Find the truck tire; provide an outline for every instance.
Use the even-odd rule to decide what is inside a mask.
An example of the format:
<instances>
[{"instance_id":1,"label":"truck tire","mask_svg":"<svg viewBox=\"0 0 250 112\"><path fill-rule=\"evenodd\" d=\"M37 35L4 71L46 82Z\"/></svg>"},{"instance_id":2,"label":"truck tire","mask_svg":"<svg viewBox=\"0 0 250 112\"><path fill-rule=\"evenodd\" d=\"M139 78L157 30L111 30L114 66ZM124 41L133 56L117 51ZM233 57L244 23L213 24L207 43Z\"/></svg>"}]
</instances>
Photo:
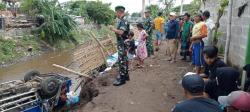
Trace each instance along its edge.
<instances>
[{"instance_id":1,"label":"truck tire","mask_svg":"<svg viewBox=\"0 0 250 112\"><path fill-rule=\"evenodd\" d=\"M35 70L34 70L32 71L31 71L25 74L24 79L25 82L32 80L34 77L40 75L40 72L39 72Z\"/></svg>"},{"instance_id":2,"label":"truck tire","mask_svg":"<svg viewBox=\"0 0 250 112\"><path fill-rule=\"evenodd\" d=\"M60 85L60 84L59 80L54 77L50 77L48 78L44 80L43 79L41 83L41 87L40 94L41 98L46 99L50 98L56 95L59 89Z\"/></svg>"}]
</instances>

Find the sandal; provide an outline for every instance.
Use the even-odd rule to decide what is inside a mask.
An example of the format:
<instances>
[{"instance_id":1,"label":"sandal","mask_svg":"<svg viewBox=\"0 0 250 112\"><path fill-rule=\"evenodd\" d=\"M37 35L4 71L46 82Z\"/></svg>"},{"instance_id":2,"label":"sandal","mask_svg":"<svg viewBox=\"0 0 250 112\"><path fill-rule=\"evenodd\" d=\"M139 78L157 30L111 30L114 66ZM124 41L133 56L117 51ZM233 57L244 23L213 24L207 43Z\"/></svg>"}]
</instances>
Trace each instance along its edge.
<instances>
[{"instance_id":1,"label":"sandal","mask_svg":"<svg viewBox=\"0 0 250 112\"><path fill-rule=\"evenodd\" d=\"M140 65L141 66L137 66L137 68L144 68L144 66Z\"/></svg>"}]
</instances>

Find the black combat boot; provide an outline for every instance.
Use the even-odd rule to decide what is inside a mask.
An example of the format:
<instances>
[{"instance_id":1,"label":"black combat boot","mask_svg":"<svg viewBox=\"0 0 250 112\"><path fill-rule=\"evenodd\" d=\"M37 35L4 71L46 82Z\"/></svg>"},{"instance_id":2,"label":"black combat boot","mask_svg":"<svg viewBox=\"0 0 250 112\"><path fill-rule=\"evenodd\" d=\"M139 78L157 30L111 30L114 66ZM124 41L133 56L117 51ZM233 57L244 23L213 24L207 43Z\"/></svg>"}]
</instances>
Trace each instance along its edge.
<instances>
[{"instance_id":1,"label":"black combat boot","mask_svg":"<svg viewBox=\"0 0 250 112\"><path fill-rule=\"evenodd\" d=\"M130 81L130 78L128 73L126 76L125 74L125 77L126 81Z\"/></svg>"},{"instance_id":2,"label":"black combat boot","mask_svg":"<svg viewBox=\"0 0 250 112\"><path fill-rule=\"evenodd\" d=\"M120 86L126 83L126 79L124 75L121 75L120 77L116 79L116 81L112 84L115 86Z\"/></svg>"}]
</instances>

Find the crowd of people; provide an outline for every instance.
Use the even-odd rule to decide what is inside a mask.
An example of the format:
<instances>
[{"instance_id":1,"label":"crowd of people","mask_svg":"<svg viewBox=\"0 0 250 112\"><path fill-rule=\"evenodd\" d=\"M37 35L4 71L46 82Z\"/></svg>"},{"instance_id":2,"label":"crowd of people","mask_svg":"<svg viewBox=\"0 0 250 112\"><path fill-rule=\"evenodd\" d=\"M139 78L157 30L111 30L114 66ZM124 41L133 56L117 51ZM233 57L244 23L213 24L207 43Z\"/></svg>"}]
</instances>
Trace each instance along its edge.
<instances>
[{"instance_id":1,"label":"crowd of people","mask_svg":"<svg viewBox=\"0 0 250 112\"><path fill-rule=\"evenodd\" d=\"M177 61L178 48L182 49L178 52L182 56L181 60L191 61L195 69L194 72L190 72L183 76L182 85L187 100L178 103L172 110L174 112L221 112L225 111L230 112L238 111L243 112L250 112L250 65L246 65L243 70L246 70L248 79L242 92L239 88L240 72L232 67L230 67L218 58L218 48L212 45L212 40L211 33L215 25L210 18L210 11L195 14L192 19L190 14L186 13L182 16L177 16L176 12L167 13L168 19L164 21L163 13L159 12L157 17L154 19L151 18L151 14L149 10L145 11L145 18L143 23L138 23L136 26L139 32L139 36L136 41L138 41L138 45L135 45L134 33L130 30L128 22L124 19L125 13L125 9L122 5L115 8L116 14L119 20L116 28L110 27L111 30L116 33L117 39L119 74L113 86L119 86L125 84L129 79L129 62L135 58L138 60L137 68L144 68L144 60L148 57L154 57L155 52L159 50L162 43L166 40L167 48L166 53L169 58L168 60L171 65ZM155 39L153 39L153 30L155 30ZM153 40L155 41L153 46Z\"/></svg>"}]
</instances>

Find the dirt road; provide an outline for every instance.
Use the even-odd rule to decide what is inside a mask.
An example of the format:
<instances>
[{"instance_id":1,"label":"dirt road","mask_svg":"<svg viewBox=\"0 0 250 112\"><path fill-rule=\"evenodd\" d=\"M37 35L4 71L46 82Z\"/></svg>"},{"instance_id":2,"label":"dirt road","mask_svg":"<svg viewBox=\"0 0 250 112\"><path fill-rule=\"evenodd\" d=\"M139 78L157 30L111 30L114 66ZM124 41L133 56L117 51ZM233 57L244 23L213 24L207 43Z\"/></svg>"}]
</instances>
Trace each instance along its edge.
<instances>
[{"instance_id":1,"label":"dirt road","mask_svg":"<svg viewBox=\"0 0 250 112\"><path fill-rule=\"evenodd\" d=\"M113 78L109 78L107 86L101 86L100 83L98 87L100 91L99 96L95 98L90 102L80 109L78 111L85 112L170 112L172 107L180 100L184 99L183 95L183 91L179 82L184 73L191 70L189 63L180 61L174 64L170 64L167 60L167 56L165 54L165 49L161 49L157 54L156 52L155 58L148 58L145 63L146 67L142 69L135 69L130 72L131 80L124 85L119 87L112 86L112 82L116 73L116 69L107 74ZM164 45L162 48L166 48Z\"/></svg>"}]
</instances>

